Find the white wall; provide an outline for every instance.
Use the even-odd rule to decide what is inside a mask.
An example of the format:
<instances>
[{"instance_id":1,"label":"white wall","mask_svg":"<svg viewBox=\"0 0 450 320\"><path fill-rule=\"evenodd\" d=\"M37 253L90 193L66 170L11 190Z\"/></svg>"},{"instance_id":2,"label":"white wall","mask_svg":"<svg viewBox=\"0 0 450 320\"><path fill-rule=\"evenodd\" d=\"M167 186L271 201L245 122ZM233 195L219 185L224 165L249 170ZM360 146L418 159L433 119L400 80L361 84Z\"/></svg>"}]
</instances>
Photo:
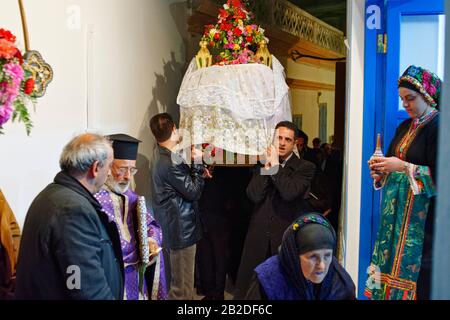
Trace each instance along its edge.
<instances>
[{"instance_id":1,"label":"white wall","mask_svg":"<svg viewBox=\"0 0 450 320\"><path fill-rule=\"evenodd\" d=\"M348 53L347 76L347 102L346 134L344 164L344 180L342 208L344 224L344 266L351 276L358 289L359 246L360 236L360 216L361 194L363 116L363 96L364 92L360 90L364 85L364 53L365 7L365 0L354 0L352 1L347 1L348 33L349 43L350 49Z\"/></svg>"},{"instance_id":2,"label":"white wall","mask_svg":"<svg viewBox=\"0 0 450 320\"><path fill-rule=\"evenodd\" d=\"M175 103L177 93L185 66L186 14L186 1L164 0L45 0L36 1L24 0L30 33L31 48L39 51L54 70L54 78L45 96L37 101L36 112L31 112L34 128L30 137L26 136L23 125L19 123L9 123L4 126L6 135L0 137L0 185L21 226L30 203L40 190L48 184L59 170L58 163L59 155L66 142L77 133L92 129L106 134L121 132L135 136L143 140L139 152L138 166L140 170L136 178L140 193L150 194L148 168L151 163L154 142L148 127L148 120L153 114L167 110L178 118L178 108ZM24 47L17 0L3 0L0 15L1 26L14 32Z\"/></svg>"},{"instance_id":3,"label":"white wall","mask_svg":"<svg viewBox=\"0 0 450 320\"><path fill-rule=\"evenodd\" d=\"M291 89L292 103L292 114L303 114L302 130L309 136L309 144L312 148L312 141L315 137L319 137L319 121L318 90ZM290 59L287 59L287 78L317 82L325 84L335 85L335 70L321 68L308 64L297 63ZM335 93L333 91L321 90L321 95L319 99L319 103L327 103L327 138L334 134ZM326 143L331 141L322 141Z\"/></svg>"}]
</instances>

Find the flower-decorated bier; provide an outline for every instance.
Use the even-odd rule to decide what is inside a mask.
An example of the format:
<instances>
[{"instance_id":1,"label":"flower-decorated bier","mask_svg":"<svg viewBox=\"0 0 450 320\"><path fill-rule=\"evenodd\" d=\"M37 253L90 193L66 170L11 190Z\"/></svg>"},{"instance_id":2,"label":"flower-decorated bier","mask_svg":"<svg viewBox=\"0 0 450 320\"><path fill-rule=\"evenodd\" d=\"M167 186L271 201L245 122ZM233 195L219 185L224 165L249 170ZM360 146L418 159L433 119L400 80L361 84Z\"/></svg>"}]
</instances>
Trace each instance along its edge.
<instances>
[{"instance_id":1,"label":"flower-decorated bier","mask_svg":"<svg viewBox=\"0 0 450 320\"><path fill-rule=\"evenodd\" d=\"M218 19L216 25L207 25L200 43L201 48L198 54L191 62L183 79L177 99L177 103L180 107L180 130L182 137L181 148L185 149L192 145L209 144L223 151L255 158L262 154L272 142L274 128L278 122L292 119L288 85L286 84L284 68L278 60L271 55L267 47L269 40L264 34L265 30L253 22L253 14L247 10L244 0L228 0L219 11ZM208 49L208 45L212 51L212 55Z\"/></svg>"}]
</instances>

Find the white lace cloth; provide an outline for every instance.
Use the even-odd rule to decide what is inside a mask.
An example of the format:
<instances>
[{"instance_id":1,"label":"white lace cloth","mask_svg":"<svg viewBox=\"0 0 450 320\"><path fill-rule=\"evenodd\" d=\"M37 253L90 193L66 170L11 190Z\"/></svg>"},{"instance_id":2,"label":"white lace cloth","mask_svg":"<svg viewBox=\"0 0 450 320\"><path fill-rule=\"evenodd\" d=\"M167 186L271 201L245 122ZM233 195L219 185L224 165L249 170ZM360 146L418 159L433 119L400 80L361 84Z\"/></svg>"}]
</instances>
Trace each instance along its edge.
<instances>
[{"instance_id":1,"label":"white lace cloth","mask_svg":"<svg viewBox=\"0 0 450 320\"><path fill-rule=\"evenodd\" d=\"M271 142L273 129L279 121L292 119L289 92L285 79L284 68L277 59L273 56L273 69L261 64L249 64L218 66L198 69L195 60L191 62L185 75L176 101L180 106L180 126L183 136L183 148L191 144L210 143L220 148L233 152L252 155L261 154Z\"/></svg>"}]
</instances>

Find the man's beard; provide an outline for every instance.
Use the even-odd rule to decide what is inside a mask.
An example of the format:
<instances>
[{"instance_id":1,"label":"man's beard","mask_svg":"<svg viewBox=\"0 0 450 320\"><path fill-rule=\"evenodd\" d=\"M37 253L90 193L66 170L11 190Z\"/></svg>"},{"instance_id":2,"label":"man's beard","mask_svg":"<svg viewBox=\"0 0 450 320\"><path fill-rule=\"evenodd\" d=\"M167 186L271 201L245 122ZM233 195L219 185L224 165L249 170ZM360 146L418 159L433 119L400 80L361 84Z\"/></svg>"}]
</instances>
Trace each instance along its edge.
<instances>
[{"instance_id":1,"label":"man's beard","mask_svg":"<svg viewBox=\"0 0 450 320\"><path fill-rule=\"evenodd\" d=\"M130 186L130 182L116 182L114 179L112 175L109 175L106 181L106 185L114 192L118 194L122 194L126 192L129 188Z\"/></svg>"}]
</instances>

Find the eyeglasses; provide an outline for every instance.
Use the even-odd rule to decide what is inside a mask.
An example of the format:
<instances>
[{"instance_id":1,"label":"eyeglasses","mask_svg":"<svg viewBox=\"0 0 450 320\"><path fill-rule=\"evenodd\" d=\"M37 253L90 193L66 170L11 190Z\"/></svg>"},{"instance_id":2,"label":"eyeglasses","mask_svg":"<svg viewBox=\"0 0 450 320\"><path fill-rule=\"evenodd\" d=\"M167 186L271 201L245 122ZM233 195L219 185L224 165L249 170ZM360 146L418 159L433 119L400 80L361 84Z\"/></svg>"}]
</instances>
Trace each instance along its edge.
<instances>
[{"instance_id":1,"label":"eyeglasses","mask_svg":"<svg viewBox=\"0 0 450 320\"><path fill-rule=\"evenodd\" d=\"M123 176L124 175L128 172L130 172L130 175L134 176L137 173L138 169L134 167L120 167L116 169L118 174Z\"/></svg>"}]
</instances>

